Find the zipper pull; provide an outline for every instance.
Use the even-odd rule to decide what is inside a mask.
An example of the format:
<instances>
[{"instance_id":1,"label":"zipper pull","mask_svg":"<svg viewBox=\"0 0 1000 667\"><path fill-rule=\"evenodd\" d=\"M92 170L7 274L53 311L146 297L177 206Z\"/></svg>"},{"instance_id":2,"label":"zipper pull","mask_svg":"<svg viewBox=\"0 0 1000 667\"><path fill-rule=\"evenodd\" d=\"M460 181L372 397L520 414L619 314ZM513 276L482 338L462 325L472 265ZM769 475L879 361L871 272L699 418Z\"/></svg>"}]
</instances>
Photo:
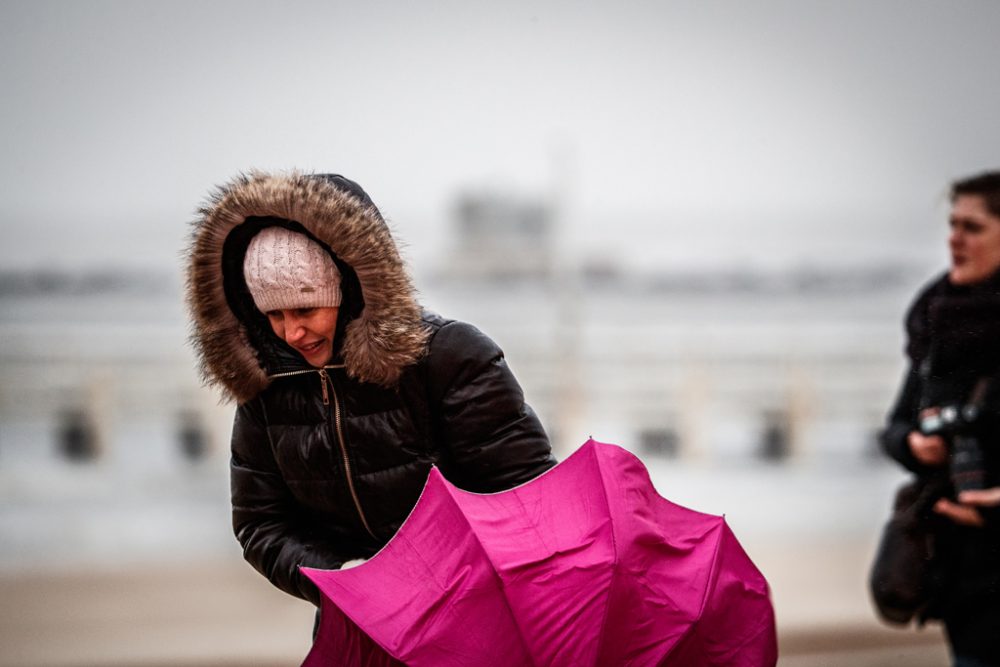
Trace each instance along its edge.
<instances>
[{"instance_id":1,"label":"zipper pull","mask_svg":"<svg viewBox=\"0 0 1000 667\"><path fill-rule=\"evenodd\" d=\"M329 398L328 381L328 377L325 369L319 369L319 375L321 380L322 394L323 402L325 406L330 404Z\"/></svg>"}]
</instances>

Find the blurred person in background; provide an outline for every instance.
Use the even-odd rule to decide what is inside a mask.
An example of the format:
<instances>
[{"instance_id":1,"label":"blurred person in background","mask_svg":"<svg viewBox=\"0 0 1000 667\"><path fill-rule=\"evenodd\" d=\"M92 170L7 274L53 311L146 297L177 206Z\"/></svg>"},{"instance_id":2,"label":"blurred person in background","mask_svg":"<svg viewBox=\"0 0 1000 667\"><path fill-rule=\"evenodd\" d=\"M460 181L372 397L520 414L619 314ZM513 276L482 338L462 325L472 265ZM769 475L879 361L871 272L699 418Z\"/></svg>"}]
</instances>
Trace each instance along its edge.
<instances>
[{"instance_id":1,"label":"blurred person in background","mask_svg":"<svg viewBox=\"0 0 1000 667\"><path fill-rule=\"evenodd\" d=\"M921 290L906 315L908 373L881 440L889 455L922 478L936 479L942 491L932 510L947 519L937 545L945 578L928 611L930 617L943 619L956 667L1000 665L1000 173L995 170L952 183L949 244L951 263L948 271Z\"/></svg>"},{"instance_id":2,"label":"blurred person in background","mask_svg":"<svg viewBox=\"0 0 1000 667\"><path fill-rule=\"evenodd\" d=\"M320 593L298 568L335 569L363 562L388 542L414 506L433 464L458 487L477 492L498 492L530 480L555 464L547 436L495 343L472 326L422 310L387 224L366 193L355 183L338 175L254 174L238 178L217 190L200 212L191 243L187 287L196 345L205 378L238 404L232 436L231 485L234 530L248 561L280 590L320 605Z\"/></svg>"}]
</instances>

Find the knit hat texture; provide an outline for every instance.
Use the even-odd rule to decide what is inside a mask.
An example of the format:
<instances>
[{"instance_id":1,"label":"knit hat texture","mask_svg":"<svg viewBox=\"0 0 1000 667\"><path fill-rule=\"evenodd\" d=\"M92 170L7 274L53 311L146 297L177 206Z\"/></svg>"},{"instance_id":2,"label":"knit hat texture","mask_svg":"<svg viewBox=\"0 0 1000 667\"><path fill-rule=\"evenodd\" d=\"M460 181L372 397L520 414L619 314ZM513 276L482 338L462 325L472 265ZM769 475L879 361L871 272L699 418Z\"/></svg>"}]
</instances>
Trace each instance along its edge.
<instances>
[{"instance_id":1,"label":"knit hat texture","mask_svg":"<svg viewBox=\"0 0 1000 667\"><path fill-rule=\"evenodd\" d=\"M264 229L252 238L244 258L244 278L257 308L264 313L285 309L339 306L341 301L340 273L328 252L317 243L304 235L278 226L272 226Z\"/></svg>"}]
</instances>

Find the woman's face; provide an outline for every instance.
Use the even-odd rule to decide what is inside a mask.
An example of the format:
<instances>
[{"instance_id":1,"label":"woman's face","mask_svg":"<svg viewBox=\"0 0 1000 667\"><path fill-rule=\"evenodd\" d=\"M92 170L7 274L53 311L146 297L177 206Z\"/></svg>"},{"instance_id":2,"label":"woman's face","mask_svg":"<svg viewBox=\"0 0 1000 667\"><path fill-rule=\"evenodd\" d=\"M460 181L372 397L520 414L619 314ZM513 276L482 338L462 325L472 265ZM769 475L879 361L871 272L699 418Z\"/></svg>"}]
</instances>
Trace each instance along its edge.
<instances>
[{"instance_id":1,"label":"woman's face","mask_svg":"<svg viewBox=\"0 0 1000 667\"><path fill-rule=\"evenodd\" d=\"M335 333L339 307L316 307L312 308L284 309L271 311L266 314L275 334L299 353L311 366L320 368L329 362L332 356Z\"/></svg>"},{"instance_id":2,"label":"woman's face","mask_svg":"<svg viewBox=\"0 0 1000 667\"><path fill-rule=\"evenodd\" d=\"M994 216L988 211L984 198L978 195L959 195L954 200L949 221L950 226L949 245L951 260L949 279L953 285L970 285L983 281L1000 269L1000 217Z\"/></svg>"}]
</instances>

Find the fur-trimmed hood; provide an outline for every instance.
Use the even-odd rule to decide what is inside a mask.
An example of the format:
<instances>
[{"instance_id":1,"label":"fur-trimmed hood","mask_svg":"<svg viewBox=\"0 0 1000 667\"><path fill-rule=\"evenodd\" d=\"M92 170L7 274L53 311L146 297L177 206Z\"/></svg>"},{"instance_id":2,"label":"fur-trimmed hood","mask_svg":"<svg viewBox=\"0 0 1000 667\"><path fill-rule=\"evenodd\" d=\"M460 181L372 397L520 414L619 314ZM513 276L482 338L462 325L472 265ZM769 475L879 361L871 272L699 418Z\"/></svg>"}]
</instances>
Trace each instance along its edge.
<instances>
[{"instance_id":1,"label":"fur-trimmed hood","mask_svg":"<svg viewBox=\"0 0 1000 667\"><path fill-rule=\"evenodd\" d=\"M389 230L378 210L360 187L343 177L297 173L277 174L254 172L237 178L213 192L194 223L187 274L187 301L193 322L192 340L199 356L204 380L221 388L227 397L241 403L253 398L269 385L269 376L287 368L288 348L267 330L265 317L247 304L248 293L242 274L243 255L252 235L268 224L280 224L306 233L328 247L344 276L344 289L357 292L351 304L342 304L338 346L347 374L359 380L391 387L397 382L403 369L425 354L428 334L421 322L421 311L411 282Z\"/></svg>"}]
</instances>

